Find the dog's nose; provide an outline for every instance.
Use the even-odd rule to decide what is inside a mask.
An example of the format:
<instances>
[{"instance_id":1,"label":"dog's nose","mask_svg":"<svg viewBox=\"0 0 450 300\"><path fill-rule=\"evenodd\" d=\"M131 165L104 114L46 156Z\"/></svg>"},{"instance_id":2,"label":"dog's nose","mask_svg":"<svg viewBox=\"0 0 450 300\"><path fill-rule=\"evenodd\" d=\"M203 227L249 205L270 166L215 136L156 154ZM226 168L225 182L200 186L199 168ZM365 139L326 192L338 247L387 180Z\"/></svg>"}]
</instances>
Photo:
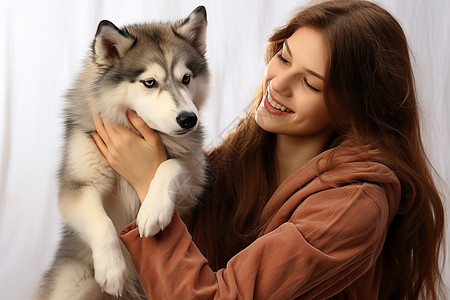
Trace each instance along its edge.
<instances>
[{"instance_id":1,"label":"dog's nose","mask_svg":"<svg viewBox=\"0 0 450 300\"><path fill-rule=\"evenodd\" d=\"M197 116L195 113L189 112L181 112L177 117L176 119L179 125L184 129L190 129L194 127L197 123Z\"/></svg>"}]
</instances>

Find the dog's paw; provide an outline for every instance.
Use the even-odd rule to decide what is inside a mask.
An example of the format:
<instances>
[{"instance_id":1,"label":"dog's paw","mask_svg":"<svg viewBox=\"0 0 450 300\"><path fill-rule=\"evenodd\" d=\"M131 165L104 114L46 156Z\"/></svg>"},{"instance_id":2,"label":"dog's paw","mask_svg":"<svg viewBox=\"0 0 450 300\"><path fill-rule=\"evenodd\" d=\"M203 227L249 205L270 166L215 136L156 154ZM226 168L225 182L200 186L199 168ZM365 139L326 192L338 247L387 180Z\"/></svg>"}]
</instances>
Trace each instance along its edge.
<instances>
[{"instance_id":1,"label":"dog's paw","mask_svg":"<svg viewBox=\"0 0 450 300\"><path fill-rule=\"evenodd\" d=\"M126 264L122 253L104 253L103 257L98 256L94 258L95 279L100 286L102 291L107 293L116 297L122 296L126 273Z\"/></svg>"},{"instance_id":2,"label":"dog's paw","mask_svg":"<svg viewBox=\"0 0 450 300\"><path fill-rule=\"evenodd\" d=\"M137 216L136 223L138 227L141 238L142 237L154 236L159 232L165 229L170 223L173 215L174 209L174 202L170 197L166 196L164 197L147 197L142 204Z\"/></svg>"}]
</instances>

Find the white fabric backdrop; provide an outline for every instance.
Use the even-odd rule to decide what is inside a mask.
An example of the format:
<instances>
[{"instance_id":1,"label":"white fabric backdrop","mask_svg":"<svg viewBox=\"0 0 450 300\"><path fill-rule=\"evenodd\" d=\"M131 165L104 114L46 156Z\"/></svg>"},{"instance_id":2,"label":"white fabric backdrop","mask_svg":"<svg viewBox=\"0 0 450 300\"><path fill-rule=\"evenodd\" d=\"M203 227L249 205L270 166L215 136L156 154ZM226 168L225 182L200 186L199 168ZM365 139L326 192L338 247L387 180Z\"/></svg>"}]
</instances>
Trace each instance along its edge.
<instances>
[{"instance_id":1,"label":"white fabric backdrop","mask_svg":"<svg viewBox=\"0 0 450 300\"><path fill-rule=\"evenodd\" d=\"M60 117L64 91L69 87L94 36L98 22L103 19L109 19L117 25L154 20L172 20L186 17L197 5L205 5L208 12L208 57L212 71L214 84L207 107L202 114L208 134L207 145L214 145L236 122L243 114L264 70L263 51L267 38L275 27L282 25L295 7L305 4L307 0L254 0L248 1L234 0L220 1L142 0L138 1L100 0L67 1L55 0L0 0L0 237L0 299L29 299L42 273L50 263L58 240L59 218L56 206L56 175L62 142L62 121ZM424 118L424 138L431 160L441 177L441 192L448 208L450 199L449 192L445 185L450 179L450 165L447 154L450 147L449 121L450 109L448 98L450 94L450 23L447 18L450 13L450 0L425 1L421 0L382 0L378 1L397 17L407 33L415 58L416 75ZM450 282L450 271L447 265L445 271L446 282Z\"/></svg>"}]
</instances>

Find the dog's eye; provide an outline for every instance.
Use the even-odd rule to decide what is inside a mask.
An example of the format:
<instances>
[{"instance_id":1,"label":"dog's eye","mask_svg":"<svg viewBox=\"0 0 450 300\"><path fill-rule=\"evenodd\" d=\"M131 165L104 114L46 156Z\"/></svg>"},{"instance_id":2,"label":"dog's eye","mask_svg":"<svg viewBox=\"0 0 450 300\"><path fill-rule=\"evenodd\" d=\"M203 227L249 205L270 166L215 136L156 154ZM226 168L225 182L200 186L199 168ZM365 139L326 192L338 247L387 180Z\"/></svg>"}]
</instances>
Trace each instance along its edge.
<instances>
[{"instance_id":1,"label":"dog's eye","mask_svg":"<svg viewBox=\"0 0 450 300\"><path fill-rule=\"evenodd\" d=\"M157 81L155 79L151 78L149 79L141 80L141 81L146 88L154 88L158 86Z\"/></svg>"},{"instance_id":2,"label":"dog's eye","mask_svg":"<svg viewBox=\"0 0 450 300\"><path fill-rule=\"evenodd\" d=\"M185 74L182 79L182 83L185 85L189 84L191 79L191 75L187 74Z\"/></svg>"}]
</instances>

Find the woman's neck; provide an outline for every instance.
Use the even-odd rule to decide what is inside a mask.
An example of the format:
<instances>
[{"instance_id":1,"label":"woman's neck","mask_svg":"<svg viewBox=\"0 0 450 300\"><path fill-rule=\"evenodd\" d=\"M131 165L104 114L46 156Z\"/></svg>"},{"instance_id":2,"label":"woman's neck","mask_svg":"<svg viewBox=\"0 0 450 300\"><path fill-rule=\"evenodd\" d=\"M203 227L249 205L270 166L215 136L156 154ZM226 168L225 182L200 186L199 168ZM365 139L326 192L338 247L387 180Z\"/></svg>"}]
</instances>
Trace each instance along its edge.
<instances>
[{"instance_id":1,"label":"woman's neck","mask_svg":"<svg viewBox=\"0 0 450 300\"><path fill-rule=\"evenodd\" d=\"M276 137L275 156L275 161L278 173L278 186L296 170L302 166L311 159L325 150L329 142L329 135L319 138L315 137L313 138L303 137L298 137L278 134Z\"/></svg>"}]
</instances>

